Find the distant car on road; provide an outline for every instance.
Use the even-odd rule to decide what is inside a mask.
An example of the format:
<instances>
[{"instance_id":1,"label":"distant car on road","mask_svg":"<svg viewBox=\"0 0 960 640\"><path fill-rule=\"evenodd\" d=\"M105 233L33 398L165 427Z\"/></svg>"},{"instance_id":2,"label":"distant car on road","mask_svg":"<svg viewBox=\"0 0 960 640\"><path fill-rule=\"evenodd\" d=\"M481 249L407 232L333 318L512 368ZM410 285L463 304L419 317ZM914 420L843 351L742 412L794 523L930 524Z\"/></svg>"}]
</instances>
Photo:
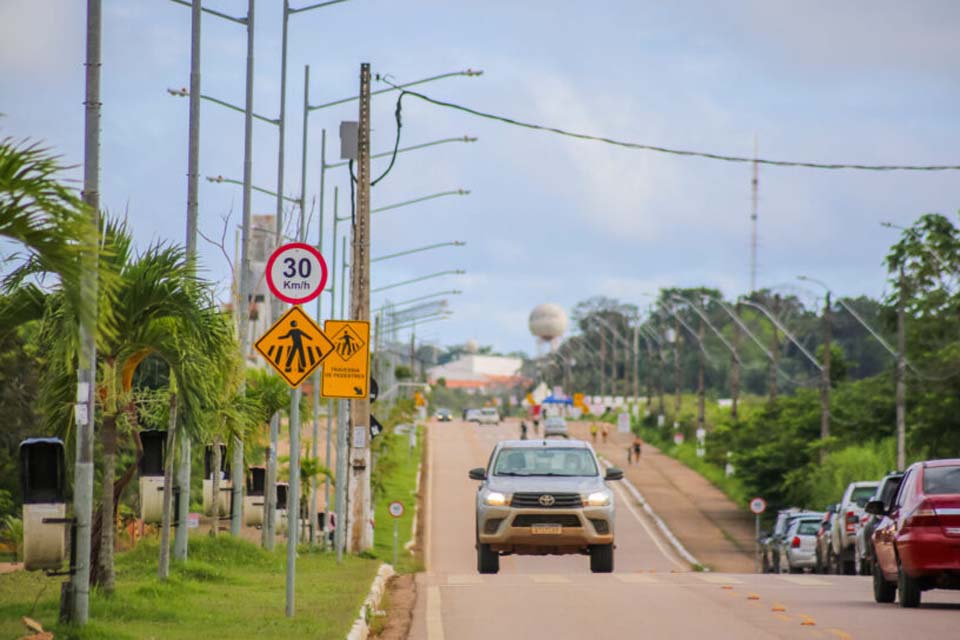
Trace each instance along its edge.
<instances>
[{"instance_id":1,"label":"distant car on road","mask_svg":"<svg viewBox=\"0 0 960 640\"><path fill-rule=\"evenodd\" d=\"M880 500L870 501L865 508L868 512L882 517L873 535L876 561L873 570L873 586L875 601L883 603L892 602L899 591L899 606L911 608L920 606L922 591L933 589L960 589L960 483L960 458L915 463L906 470L896 498L888 510Z\"/></svg>"},{"instance_id":2,"label":"distant car on road","mask_svg":"<svg viewBox=\"0 0 960 640\"><path fill-rule=\"evenodd\" d=\"M464 412L464 420L468 422L480 422L480 410L476 409L466 409Z\"/></svg>"},{"instance_id":3,"label":"distant car on road","mask_svg":"<svg viewBox=\"0 0 960 640\"><path fill-rule=\"evenodd\" d=\"M623 479L623 471L609 467L603 475L595 453L588 443L576 440L554 442L543 440L508 440L497 443L489 459L488 467L469 470L469 478L481 481L476 496L476 536L477 566L479 573L498 573L501 555L556 555L589 554L591 572L612 573L614 565L614 496L606 481Z\"/></svg>"},{"instance_id":4,"label":"distant car on road","mask_svg":"<svg viewBox=\"0 0 960 640\"><path fill-rule=\"evenodd\" d=\"M852 575L855 569L855 562L854 558L856 533L863 508L873 495L879 485L879 481L862 481L850 483L845 491L838 510L838 515L832 523L831 541L833 558L834 562L830 573Z\"/></svg>"},{"instance_id":5,"label":"distant car on road","mask_svg":"<svg viewBox=\"0 0 960 640\"><path fill-rule=\"evenodd\" d=\"M544 423L544 438L555 437L569 438L569 434L566 421L562 416L549 416Z\"/></svg>"},{"instance_id":6,"label":"distant car on road","mask_svg":"<svg viewBox=\"0 0 960 640\"><path fill-rule=\"evenodd\" d=\"M445 408L439 408L435 413L436 419L440 422L448 422L452 421L452 413L449 409Z\"/></svg>"},{"instance_id":7,"label":"distant car on road","mask_svg":"<svg viewBox=\"0 0 960 640\"><path fill-rule=\"evenodd\" d=\"M814 570L816 562L816 535L824 514L804 514L793 519L783 540L783 553L785 567L789 573L800 573L807 569Z\"/></svg>"},{"instance_id":8,"label":"distant car on road","mask_svg":"<svg viewBox=\"0 0 960 640\"><path fill-rule=\"evenodd\" d=\"M798 508L789 508L778 511L777 518L773 530L766 535L761 537L759 544L761 555L762 572L767 573L774 572L779 573L779 556L778 541L785 535L787 526L787 519L800 511Z\"/></svg>"},{"instance_id":9,"label":"distant car on road","mask_svg":"<svg viewBox=\"0 0 960 640\"><path fill-rule=\"evenodd\" d=\"M484 408L480 410L477 422L480 424L492 424L499 425L501 421L501 418L498 410L494 408Z\"/></svg>"},{"instance_id":10,"label":"distant car on road","mask_svg":"<svg viewBox=\"0 0 960 640\"><path fill-rule=\"evenodd\" d=\"M792 539L788 532L798 519L816 520L818 525L823 516L823 512L804 511L789 509L778 514L777 526L768 544L769 554L769 559L766 564L770 572L779 573L789 570L787 555ZM815 546L811 545L810 551L815 553ZM815 560L815 555L811 554L811 560ZM783 518L778 517L782 514Z\"/></svg>"},{"instance_id":11,"label":"distant car on road","mask_svg":"<svg viewBox=\"0 0 960 640\"><path fill-rule=\"evenodd\" d=\"M882 517L864 511L860 519L855 541L855 574L860 575L872 575L872 567L874 560L874 553L872 535ZM897 494L904 474L900 470L886 475L870 500L880 500L886 509L890 508Z\"/></svg>"}]
</instances>

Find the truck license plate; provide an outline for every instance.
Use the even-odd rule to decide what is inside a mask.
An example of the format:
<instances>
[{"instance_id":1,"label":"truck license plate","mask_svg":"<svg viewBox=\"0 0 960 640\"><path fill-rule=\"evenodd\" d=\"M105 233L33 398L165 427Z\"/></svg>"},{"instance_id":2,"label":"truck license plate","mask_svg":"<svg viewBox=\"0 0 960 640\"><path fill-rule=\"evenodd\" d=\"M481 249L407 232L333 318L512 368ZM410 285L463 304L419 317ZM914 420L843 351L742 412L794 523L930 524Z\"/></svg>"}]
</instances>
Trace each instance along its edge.
<instances>
[{"instance_id":1,"label":"truck license plate","mask_svg":"<svg viewBox=\"0 0 960 640\"><path fill-rule=\"evenodd\" d=\"M531 526L531 534L562 534L562 526L558 524L536 524Z\"/></svg>"}]
</instances>

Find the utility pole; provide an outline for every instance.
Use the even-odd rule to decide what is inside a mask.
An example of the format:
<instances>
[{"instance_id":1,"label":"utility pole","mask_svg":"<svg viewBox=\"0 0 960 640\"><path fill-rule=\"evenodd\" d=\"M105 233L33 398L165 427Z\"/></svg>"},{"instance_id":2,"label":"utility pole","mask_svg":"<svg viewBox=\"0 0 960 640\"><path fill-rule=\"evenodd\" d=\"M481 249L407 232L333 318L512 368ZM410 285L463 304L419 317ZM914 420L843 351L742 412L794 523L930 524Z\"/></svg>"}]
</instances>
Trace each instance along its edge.
<instances>
[{"instance_id":1,"label":"utility pole","mask_svg":"<svg viewBox=\"0 0 960 640\"><path fill-rule=\"evenodd\" d=\"M674 389L675 393L674 420L674 427L678 427L681 408L681 383L680 350L681 335L679 318L675 316L674 325L674 330L675 334L674 341Z\"/></svg>"},{"instance_id":2,"label":"utility pole","mask_svg":"<svg viewBox=\"0 0 960 640\"><path fill-rule=\"evenodd\" d=\"M362 63L360 75L356 195L356 208L353 229L353 243L351 259L351 317L355 320L368 320L370 287L369 277L370 213L370 63ZM351 551L358 552L372 547L368 524L370 509L370 459L369 438L364 437L362 443L351 441L352 487L352 497L350 525ZM368 398L351 401L351 430L368 429L370 422L370 406Z\"/></svg>"},{"instance_id":3,"label":"utility pole","mask_svg":"<svg viewBox=\"0 0 960 640\"><path fill-rule=\"evenodd\" d=\"M201 46L202 0L193 0L191 10L191 38L190 83L188 127L188 162L186 252L194 272L196 267L198 212L200 104L201 96ZM181 431L179 440L180 448L179 453L180 457L176 483L178 493L176 523L173 552L173 558L178 561L186 561L188 553L188 538L187 521L189 516L191 473L191 442L186 432Z\"/></svg>"},{"instance_id":4,"label":"utility pole","mask_svg":"<svg viewBox=\"0 0 960 640\"><path fill-rule=\"evenodd\" d=\"M831 295L828 289L825 295L825 303L823 315L823 347L824 351L822 360L821 381L821 431L820 435L822 443L826 442L830 434L830 396L831 380L830 376L831 356ZM820 454L820 461L822 464L826 456L826 447L821 445Z\"/></svg>"},{"instance_id":5,"label":"utility pole","mask_svg":"<svg viewBox=\"0 0 960 640\"><path fill-rule=\"evenodd\" d=\"M757 160L758 146L757 136L755 134L754 139L754 160L752 164L751 197L751 254L750 277L750 288L751 292L756 291L757 283L757 247L758 243L757 232L758 210L758 164Z\"/></svg>"},{"instance_id":6,"label":"utility pole","mask_svg":"<svg viewBox=\"0 0 960 640\"><path fill-rule=\"evenodd\" d=\"M698 403L697 426L698 430L705 429L705 350L704 346L705 330L705 326L703 317L699 317L698 336L698 340L700 348L698 351Z\"/></svg>"},{"instance_id":7,"label":"utility pole","mask_svg":"<svg viewBox=\"0 0 960 640\"><path fill-rule=\"evenodd\" d=\"M77 425L74 489L74 513L76 532L73 540L76 564L68 593L71 622L76 625L84 625L88 622L91 548L91 525L94 475L93 447L95 409L96 345L98 306L94 303L94 314L90 317L82 317L79 332L77 405L75 415ZM101 18L101 0L87 0L87 30L85 78L86 86L85 103L83 200L89 211L94 229L99 229L100 134ZM97 285L98 255L91 249L83 254L82 299L96 301L98 297Z\"/></svg>"},{"instance_id":8,"label":"utility pole","mask_svg":"<svg viewBox=\"0 0 960 640\"><path fill-rule=\"evenodd\" d=\"M771 325L771 350L772 357L770 365L768 386L769 392L769 403L772 405L776 403L778 392L778 374L780 354L780 348L778 330L775 324ZM779 312L779 295L775 295L773 302L773 314L776 316Z\"/></svg>"},{"instance_id":9,"label":"utility pole","mask_svg":"<svg viewBox=\"0 0 960 640\"><path fill-rule=\"evenodd\" d=\"M614 399L618 394L618 384L620 375L617 353L617 345L613 331L611 328L611 338L610 342L611 358L611 395Z\"/></svg>"},{"instance_id":10,"label":"utility pole","mask_svg":"<svg viewBox=\"0 0 960 640\"><path fill-rule=\"evenodd\" d=\"M600 387L601 403L603 403L603 399L606 394L606 344L602 328L598 326L598 332L600 340Z\"/></svg>"},{"instance_id":11,"label":"utility pole","mask_svg":"<svg viewBox=\"0 0 960 640\"><path fill-rule=\"evenodd\" d=\"M737 355L740 350L742 339L742 332L738 323L734 322L734 352L732 356L730 385L732 398L731 411L731 416L734 420L738 420L738 408L740 388L740 382L741 368L740 361ZM739 300L736 306L736 312L739 317L741 310Z\"/></svg>"},{"instance_id":12,"label":"utility pole","mask_svg":"<svg viewBox=\"0 0 960 640\"><path fill-rule=\"evenodd\" d=\"M897 349L896 372L896 418L897 440L897 468L902 470L906 467L905 444L905 395L906 391L905 386L906 361L905 354L905 309L906 285L903 268L901 265L899 276L899 293L897 305Z\"/></svg>"},{"instance_id":13,"label":"utility pole","mask_svg":"<svg viewBox=\"0 0 960 640\"><path fill-rule=\"evenodd\" d=\"M639 381L638 377L639 361L639 328L635 324L633 334L633 401L634 407L638 407L639 403ZM647 404L649 407L650 399L650 390L648 384L647 399Z\"/></svg>"}]
</instances>

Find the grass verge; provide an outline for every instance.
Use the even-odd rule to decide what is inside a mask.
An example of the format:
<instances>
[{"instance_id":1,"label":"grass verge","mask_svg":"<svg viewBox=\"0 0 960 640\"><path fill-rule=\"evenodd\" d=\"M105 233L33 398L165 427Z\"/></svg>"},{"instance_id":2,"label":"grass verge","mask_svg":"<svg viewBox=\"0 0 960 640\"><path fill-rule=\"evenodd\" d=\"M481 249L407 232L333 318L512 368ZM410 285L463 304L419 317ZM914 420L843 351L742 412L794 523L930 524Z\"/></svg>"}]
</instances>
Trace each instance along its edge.
<instances>
[{"instance_id":1,"label":"grass verge","mask_svg":"<svg viewBox=\"0 0 960 640\"><path fill-rule=\"evenodd\" d=\"M26 614L40 621L60 639L190 639L201 637L276 639L294 637L337 640L345 637L365 597L380 562L347 555L340 566L331 554L302 552L297 560L296 616L292 619L285 618L285 546L272 553L244 541L225 536L214 539L200 536L191 539L189 562L173 565L169 580L161 583L156 576L158 545L148 541L117 557L116 591L111 596L96 591L91 595L90 623L81 629L57 625L60 585L64 578L48 578L38 572L0 575L0 638L15 638L24 635L20 617Z\"/></svg>"},{"instance_id":2,"label":"grass verge","mask_svg":"<svg viewBox=\"0 0 960 640\"><path fill-rule=\"evenodd\" d=\"M425 430L421 425L417 430L417 445L412 450L408 445L408 438L404 436L396 436L390 444L390 449L387 454L389 472L384 474L381 494L376 498L375 506L374 555L382 561L393 564L393 549L394 519L388 512L390 502L398 501L404 505L404 514L397 519L398 533L398 560L395 570L399 573L419 572L423 569L422 560L403 548L412 538L412 524L417 505L416 478L422 455Z\"/></svg>"}]
</instances>

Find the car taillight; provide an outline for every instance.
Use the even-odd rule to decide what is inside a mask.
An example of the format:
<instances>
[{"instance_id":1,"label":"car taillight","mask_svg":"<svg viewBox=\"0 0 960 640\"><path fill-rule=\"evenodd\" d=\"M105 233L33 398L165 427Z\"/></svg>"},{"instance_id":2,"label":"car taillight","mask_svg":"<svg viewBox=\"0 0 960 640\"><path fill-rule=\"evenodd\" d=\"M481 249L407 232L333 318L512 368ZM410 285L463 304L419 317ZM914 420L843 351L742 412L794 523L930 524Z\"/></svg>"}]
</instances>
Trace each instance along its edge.
<instances>
[{"instance_id":1,"label":"car taillight","mask_svg":"<svg viewBox=\"0 0 960 640\"><path fill-rule=\"evenodd\" d=\"M929 502L923 501L917 507L905 520L904 525L908 527L939 527L939 522L936 511Z\"/></svg>"},{"instance_id":2,"label":"car taillight","mask_svg":"<svg viewBox=\"0 0 960 640\"><path fill-rule=\"evenodd\" d=\"M857 522L857 514L853 511L847 511L845 519L845 529L847 533L853 533L855 530L855 526Z\"/></svg>"},{"instance_id":3,"label":"car taillight","mask_svg":"<svg viewBox=\"0 0 960 640\"><path fill-rule=\"evenodd\" d=\"M800 547L801 541L799 537L800 536L794 536L794 537L791 542L791 547L795 549Z\"/></svg>"}]
</instances>

